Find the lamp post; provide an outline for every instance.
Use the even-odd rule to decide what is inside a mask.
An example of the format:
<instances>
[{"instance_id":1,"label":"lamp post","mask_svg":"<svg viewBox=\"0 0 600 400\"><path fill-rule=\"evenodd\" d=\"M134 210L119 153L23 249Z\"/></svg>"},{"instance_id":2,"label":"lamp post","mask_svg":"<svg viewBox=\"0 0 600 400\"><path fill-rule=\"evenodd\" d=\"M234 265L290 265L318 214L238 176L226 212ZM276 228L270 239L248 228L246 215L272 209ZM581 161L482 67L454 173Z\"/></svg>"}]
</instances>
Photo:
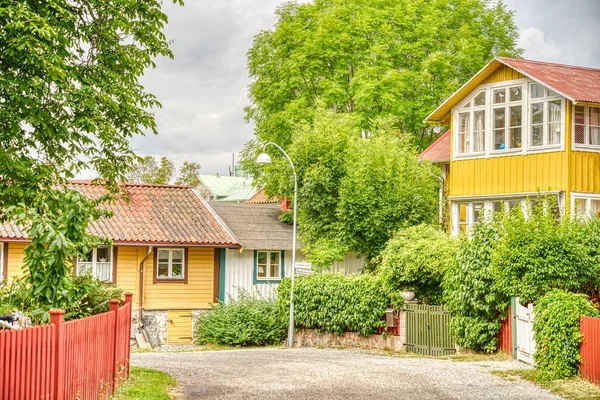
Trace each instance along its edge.
<instances>
[{"instance_id":1,"label":"lamp post","mask_svg":"<svg viewBox=\"0 0 600 400\"><path fill-rule=\"evenodd\" d=\"M262 165L271 164L271 157L265 152L268 145L272 145L279 149L289 162L292 169L294 180L293 220L293 231L292 254L292 274L291 279L290 302L289 327L288 334L288 348L292 348L294 343L294 334L295 330L294 315L294 292L295 270L296 248L296 242L297 220L296 216L297 204L297 175L292 161L287 153L278 144L271 142L269 142L264 145L263 152L257 157L256 162L257 164Z\"/></svg>"}]
</instances>

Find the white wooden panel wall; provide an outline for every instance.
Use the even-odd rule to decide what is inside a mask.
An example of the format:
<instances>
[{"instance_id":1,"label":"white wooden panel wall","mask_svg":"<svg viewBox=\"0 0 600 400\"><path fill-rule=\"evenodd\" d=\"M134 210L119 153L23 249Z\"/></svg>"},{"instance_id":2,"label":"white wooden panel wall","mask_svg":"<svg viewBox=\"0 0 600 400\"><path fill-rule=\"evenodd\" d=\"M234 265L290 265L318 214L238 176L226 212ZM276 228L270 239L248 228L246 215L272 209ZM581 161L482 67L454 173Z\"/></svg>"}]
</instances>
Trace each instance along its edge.
<instances>
[{"instance_id":1,"label":"white wooden panel wall","mask_svg":"<svg viewBox=\"0 0 600 400\"><path fill-rule=\"evenodd\" d=\"M334 263L332 267L332 271L343 271L347 274L360 273L363 267L365 262L363 257L357 258L357 254L354 252L348 252L345 256L343 261Z\"/></svg>"},{"instance_id":2,"label":"white wooden panel wall","mask_svg":"<svg viewBox=\"0 0 600 400\"><path fill-rule=\"evenodd\" d=\"M226 262L225 271L225 302L230 298L237 299L238 290L235 288L241 288L251 294L265 297L276 296L278 283L264 283L253 285L254 261L254 250L244 250L241 254L238 250L232 249L227 249L225 257ZM292 252L288 250L284 252L284 262L285 276L290 276L291 272L292 258ZM302 261L304 258L302 254L297 251L297 261Z\"/></svg>"}]
</instances>

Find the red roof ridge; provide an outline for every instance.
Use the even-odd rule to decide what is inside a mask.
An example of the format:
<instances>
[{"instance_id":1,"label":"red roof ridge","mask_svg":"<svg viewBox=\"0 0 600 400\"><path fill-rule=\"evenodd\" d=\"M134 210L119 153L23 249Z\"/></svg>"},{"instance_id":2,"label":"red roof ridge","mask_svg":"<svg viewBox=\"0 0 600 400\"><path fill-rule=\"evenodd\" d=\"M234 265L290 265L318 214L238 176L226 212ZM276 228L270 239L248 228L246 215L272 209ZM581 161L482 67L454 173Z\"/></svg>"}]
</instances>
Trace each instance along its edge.
<instances>
[{"instance_id":1,"label":"red roof ridge","mask_svg":"<svg viewBox=\"0 0 600 400\"><path fill-rule=\"evenodd\" d=\"M165 185L161 184L147 184L143 183L123 182L119 182L119 186L124 187L138 187L161 188L186 189L192 188L192 186L186 185L175 185L169 184ZM83 179L79 180L71 180L67 183L71 184L76 185L101 186L99 181L93 179Z\"/></svg>"},{"instance_id":2,"label":"red roof ridge","mask_svg":"<svg viewBox=\"0 0 600 400\"><path fill-rule=\"evenodd\" d=\"M521 59L517 58L503 57L498 56L496 58L502 61L509 61L524 62L534 64L545 65L549 65L557 67L574 69L578 69L592 71L600 71L600 69L598 68L587 67L575 65L558 63L541 61L537 60Z\"/></svg>"}]
</instances>

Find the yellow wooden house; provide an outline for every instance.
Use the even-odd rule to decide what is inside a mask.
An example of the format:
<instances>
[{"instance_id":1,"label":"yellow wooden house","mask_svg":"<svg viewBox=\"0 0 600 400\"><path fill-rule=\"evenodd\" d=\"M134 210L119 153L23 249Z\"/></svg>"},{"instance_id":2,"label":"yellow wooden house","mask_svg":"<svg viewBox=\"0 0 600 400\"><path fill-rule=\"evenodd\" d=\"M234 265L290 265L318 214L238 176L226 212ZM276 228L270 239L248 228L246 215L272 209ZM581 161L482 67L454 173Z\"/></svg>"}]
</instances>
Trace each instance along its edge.
<instances>
[{"instance_id":1,"label":"yellow wooden house","mask_svg":"<svg viewBox=\"0 0 600 400\"><path fill-rule=\"evenodd\" d=\"M561 213L572 212L587 215L600 213L600 69L508 58L496 57L426 118L426 122L451 128L420 155L421 159L441 164L449 206L451 229L455 235L477 222L481 209L498 211L503 207L510 208L524 205L527 198L534 199L539 193L555 196Z\"/></svg>"},{"instance_id":2,"label":"yellow wooden house","mask_svg":"<svg viewBox=\"0 0 600 400\"><path fill-rule=\"evenodd\" d=\"M132 184L122 184L128 200L121 198L110 208L114 216L92 223L89 233L112 240L112 246L102 246L74 261L75 274L89 271L98 278L115 284L125 291L133 293L133 325L145 334L153 345L191 343L193 334L193 316L219 300L220 250L226 248L238 248L237 239L212 209L193 189L188 187ZM22 230L13 223L0 224L0 277L6 280L22 275L24 249L29 242ZM90 198L95 198L105 193L104 189L88 181L72 181L70 187Z\"/></svg>"}]
</instances>

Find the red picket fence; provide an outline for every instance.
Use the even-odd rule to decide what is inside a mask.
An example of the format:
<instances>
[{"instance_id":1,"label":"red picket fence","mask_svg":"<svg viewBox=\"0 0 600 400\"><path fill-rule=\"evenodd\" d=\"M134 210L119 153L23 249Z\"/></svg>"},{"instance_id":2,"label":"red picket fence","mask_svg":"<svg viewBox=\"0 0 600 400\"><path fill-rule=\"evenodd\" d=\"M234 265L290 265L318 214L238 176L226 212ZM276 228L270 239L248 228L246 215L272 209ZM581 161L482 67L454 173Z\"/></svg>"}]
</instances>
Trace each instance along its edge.
<instances>
[{"instance_id":1,"label":"red picket fence","mask_svg":"<svg viewBox=\"0 0 600 400\"><path fill-rule=\"evenodd\" d=\"M600 318L581 316L580 319L580 331L583 336L583 340L580 346L580 352L582 360L580 367L580 373L583 378L595 383L600 383Z\"/></svg>"},{"instance_id":2,"label":"red picket fence","mask_svg":"<svg viewBox=\"0 0 600 400\"><path fill-rule=\"evenodd\" d=\"M127 292L124 304L120 309L118 300L110 300L110 312L67 322L63 322L64 310L50 310L51 325L0 333L0 400L39 399L90 399L107 398L129 374L129 368L132 294Z\"/></svg>"},{"instance_id":3,"label":"red picket fence","mask_svg":"<svg viewBox=\"0 0 600 400\"><path fill-rule=\"evenodd\" d=\"M512 311L510 305L508 309L508 314L507 318L502 321L501 328L499 334L499 344L498 348L501 350L506 352L512 355L513 351L512 330Z\"/></svg>"}]
</instances>

